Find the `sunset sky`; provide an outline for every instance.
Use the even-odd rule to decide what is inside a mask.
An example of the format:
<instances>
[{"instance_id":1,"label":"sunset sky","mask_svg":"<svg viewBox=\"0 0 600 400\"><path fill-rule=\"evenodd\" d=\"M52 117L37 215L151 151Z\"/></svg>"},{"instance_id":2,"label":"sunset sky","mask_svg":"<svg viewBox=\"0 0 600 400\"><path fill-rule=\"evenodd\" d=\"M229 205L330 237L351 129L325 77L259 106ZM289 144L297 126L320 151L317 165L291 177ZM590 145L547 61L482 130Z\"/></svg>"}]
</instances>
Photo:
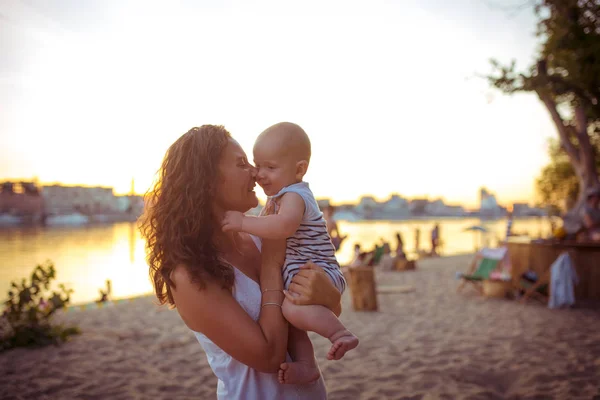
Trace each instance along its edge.
<instances>
[{"instance_id":1,"label":"sunset sky","mask_svg":"<svg viewBox=\"0 0 600 400\"><path fill-rule=\"evenodd\" d=\"M39 178L40 182L114 186L117 193L127 192L134 177L138 193L146 191L168 145L191 127L209 123L225 125L251 156L252 143L263 128L280 121L293 121L303 126L312 139L313 155L307 179L317 197L328 197L337 202L356 200L365 193L385 200L393 191L408 197L427 196L472 206L477 203L479 186L486 185L503 202L534 201L534 179L547 161L546 143L556 133L543 106L532 94L507 97L489 89L486 81L476 76L490 71L489 59L494 57L507 62L514 57L523 69L531 63L536 50L535 19L530 9L513 15L503 5L523 3L509 0L283 1L81 1L77 0L29 1L3 0L0 4L0 179Z\"/></svg>"}]
</instances>

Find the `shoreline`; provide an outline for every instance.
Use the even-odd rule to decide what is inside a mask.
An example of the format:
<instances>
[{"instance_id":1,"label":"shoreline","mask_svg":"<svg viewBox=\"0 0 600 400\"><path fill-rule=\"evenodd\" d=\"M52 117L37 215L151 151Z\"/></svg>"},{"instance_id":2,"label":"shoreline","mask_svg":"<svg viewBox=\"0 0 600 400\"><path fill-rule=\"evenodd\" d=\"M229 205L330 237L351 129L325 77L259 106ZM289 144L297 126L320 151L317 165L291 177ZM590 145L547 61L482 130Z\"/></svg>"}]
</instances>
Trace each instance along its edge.
<instances>
[{"instance_id":1,"label":"shoreline","mask_svg":"<svg viewBox=\"0 0 600 400\"><path fill-rule=\"evenodd\" d=\"M6 230L22 228L51 228L60 227L75 228L89 226L102 225L129 222L136 222L140 216L123 213L103 214L78 214L55 215L47 217L46 222L44 222L40 219L34 220L24 217L13 216L5 214L0 214L0 230Z\"/></svg>"},{"instance_id":2,"label":"shoreline","mask_svg":"<svg viewBox=\"0 0 600 400\"><path fill-rule=\"evenodd\" d=\"M139 294L125 297L113 298L105 302L91 301L71 304L61 311L64 313L70 312L74 311L83 311L95 309L99 309L117 306L123 304L129 303L143 299L150 298L154 299L155 296L153 292L146 292L148 293ZM454 258L461 259L464 257L469 257L474 254L471 252L464 252L455 254L432 257L424 257L415 259L416 262L422 262L428 260L430 261L435 260L449 259L450 260ZM375 269L377 271L382 271L378 265ZM348 268L344 264L341 268Z\"/></svg>"},{"instance_id":3,"label":"shoreline","mask_svg":"<svg viewBox=\"0 0 600 400\"><path fill-rule=\"evenodd\" d=\"M23 228L59 229L73 229L123 223L133 223L137 222L140 216L107 215L103 215L90 216L89 220L84 222L68 223L63 222L55 223L43 224L39 222L5 223L0 219L0 231L4 231L15 230ZM339 222L354 224L362 224L383 223L387 222L392 223L413 222L424 221L431 222L466 220L472 219L481 221L482 223L491 222L495 222L507 219L507 216L488 217L490 216L405 216L407 217L387 218L376 218L349 220L345 219L335 219ZM515 221L521 221L538 220L543 221L549 218L548 216L519 216L512 219Z\"/></svg>"}]
</instances>

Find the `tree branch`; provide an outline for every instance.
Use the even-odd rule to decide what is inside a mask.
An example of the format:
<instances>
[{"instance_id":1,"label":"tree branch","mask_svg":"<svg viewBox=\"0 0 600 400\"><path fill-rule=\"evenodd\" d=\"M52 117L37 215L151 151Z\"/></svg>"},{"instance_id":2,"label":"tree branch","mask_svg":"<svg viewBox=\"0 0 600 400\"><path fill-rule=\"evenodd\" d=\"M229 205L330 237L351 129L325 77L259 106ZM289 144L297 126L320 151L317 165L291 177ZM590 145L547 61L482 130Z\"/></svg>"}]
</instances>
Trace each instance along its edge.
<instances>
[{"instance_id":1,"label":"tree branch","mask_svg":"<svg viewBox=\"0 0 600 400\"><path fill-rule=\"evenodd\" d=\"M551 97L551 96L543 91L538 89L536 92L541 101L542 101L548 110L558 131L561 143L567 153L573 162L580 163L580 156L578 151L572 143L569 137L569 132L557 110L555 101Z\"/></svg>"},{"instance_id":2,"label":"tree branch","mask_svg":"<svg viewBox=\"0 0 600 400\"><path fill-rule=\"evenodd\" d=\"M589 137L587 131L588 124L587 119L584 108L580 105L575 107L575 123L577 136L579 141L586 137L589 145Z\"/></svg>"}]
</instances>

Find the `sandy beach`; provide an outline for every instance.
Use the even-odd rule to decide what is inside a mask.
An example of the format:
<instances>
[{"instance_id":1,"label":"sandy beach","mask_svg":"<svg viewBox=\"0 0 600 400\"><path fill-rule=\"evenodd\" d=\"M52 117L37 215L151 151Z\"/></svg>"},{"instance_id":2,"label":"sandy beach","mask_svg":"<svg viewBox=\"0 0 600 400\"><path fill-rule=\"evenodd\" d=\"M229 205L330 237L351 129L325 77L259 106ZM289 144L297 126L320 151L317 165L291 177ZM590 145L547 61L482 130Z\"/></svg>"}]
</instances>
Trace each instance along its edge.
<instances>
[{"instance_id":1,"label":"sandy beach","mask_svg":"<svg viewBox=\"0 0 600 400\"><path fill-rule=\"evenodd\" d=\"M482 298L472 291L456 294L455 271L465 271L471 255L423 260L415 272L377 272L377 280L383 285L414 286L414 292L379 294L380 311L376 313L358 313L351 310L349 291L344 294L343 322L362 339L360 346L340 361L326 361L325 356L330 344L325 339L312 335L315 349L331 399L600 399L600 310L587 308L552 310L537 302L521 305L514 301ZM157 307L152 297L142 297L129 302L99 309L68 312L61 317L80 326L84 333L62 346L37 349L16 349L0 354L0 399L215 399L216 379L210 369L201 347L175 311Z\"/></svg>"}]
</instances>

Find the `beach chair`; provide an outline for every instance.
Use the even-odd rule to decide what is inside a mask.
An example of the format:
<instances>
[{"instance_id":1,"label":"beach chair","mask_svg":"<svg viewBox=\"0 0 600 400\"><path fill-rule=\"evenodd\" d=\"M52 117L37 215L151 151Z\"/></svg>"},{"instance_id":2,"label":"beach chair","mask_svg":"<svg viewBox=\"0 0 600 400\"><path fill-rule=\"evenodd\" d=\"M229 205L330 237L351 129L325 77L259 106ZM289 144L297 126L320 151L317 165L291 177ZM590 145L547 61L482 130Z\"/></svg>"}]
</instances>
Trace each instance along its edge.
<instances>
[{"instance_id":1,"label":"beach chair","mask_svg":"<svg viewBox=\"0 0 600 400\"><path fill-rule=\"evenodd\" d=\"M549 270L540 275L533 281L525 276L520 276L515 289L524 293L519 300L520 303L524 303L530 299L534 299L544 303L548 303L551 275L551 271Z\"/></svg>"},{"instance_id":2,"label":"beach chair","mask_svg":"<svg viewBox=\"0 0 600 400\"><path fill-rule=\"evenodd\" d=\"M510 266L508 256L508 252L506 247L491 249L486 247L478 252L473 259L466 273L458 273L457 276L462 282L457 289L457 293L461 291L466 284L471 284L483 295L483 282L487 280L507 280Z\"/></svg>"}]
</instances>

